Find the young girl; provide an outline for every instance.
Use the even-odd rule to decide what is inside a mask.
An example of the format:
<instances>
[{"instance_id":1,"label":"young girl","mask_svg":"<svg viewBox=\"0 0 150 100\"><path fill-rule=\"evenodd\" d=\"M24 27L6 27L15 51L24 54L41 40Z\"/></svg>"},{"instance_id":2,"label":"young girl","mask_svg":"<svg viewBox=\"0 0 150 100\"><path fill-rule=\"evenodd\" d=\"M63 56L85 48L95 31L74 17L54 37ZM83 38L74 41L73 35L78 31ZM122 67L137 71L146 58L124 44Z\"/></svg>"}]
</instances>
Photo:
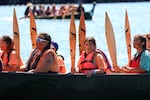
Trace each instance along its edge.
<instances>
[{"instance_id":1,"label":"young girl","mask_svg":"<svg viewBox=\"0 0 150 100\"><path fill-rule=\"evenodd\" d=\"M130 73L142 73L149 72L150 70L150 53L146 48L146 38L142 35L138 35L138 34L134 36L133 46L136 50L136 52L131 59L129 64L123 67L122 66L121 72Z\"/></svg>"},{"instance_id":2,"label":"young girl","mask_svg":"<svg viewBox=\"0 0 150 100\"><path fill-rule=\"evenodd\" d=\"M1 37L0 40L0 47L2 51L0 54L2 56L0 56L2 60L3 66L3 71L7 71L12 72L21 70L19 69L21 68L19 67L23 65L23 62L20 56L20 66L18 66L17 67L17 63L18 59L16 55L16 50L15 50L13 41L9 36L5 35Z\"/></svg>"},{"instance_id":3,"label":"young girl","mask_svg":"<svg viewBox=\"0 0 150 100\"><path fill-rule=\"evenodd\" d=\"M104 54L101 50L99 53L99 51L97 52L96 46L96 42L94 37L89 36L89 37L86 38L84 42L85 51L83 51L79 59L77 67L78 67L78 71L79 73L83 73L87 75L88 76L92 75L90 74L103 73L108 72L107 70L109 69L110 71L110 65L106 56L104 56Z\"/></svg>"}]
</instances>

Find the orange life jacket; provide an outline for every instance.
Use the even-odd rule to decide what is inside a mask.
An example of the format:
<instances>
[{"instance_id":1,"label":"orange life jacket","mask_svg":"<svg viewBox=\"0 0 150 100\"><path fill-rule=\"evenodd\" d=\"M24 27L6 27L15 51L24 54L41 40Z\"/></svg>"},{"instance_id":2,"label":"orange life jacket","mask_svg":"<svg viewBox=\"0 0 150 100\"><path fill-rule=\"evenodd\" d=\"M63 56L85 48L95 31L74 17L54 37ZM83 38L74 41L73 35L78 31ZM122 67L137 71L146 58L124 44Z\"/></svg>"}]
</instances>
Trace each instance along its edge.
<instances>
[{"instance_id":1,"label":"orange life jacket","mask_svg":"<svg viewBox=\"0 0 150 100\"><path fill-rule=\"evenodd\" d=\"M84 50L81 54L81 62L79 68L81 73L85 73L89 70L93 70L98 68L97 67L94 63L93 60L96 53L97 52L93 51L87 55L86 54Z\"/></svg>"},{"instance_id":2,"label":"orange life jacket","mask_svg":"<svg viewBox=\"0 0 150 100\"><path fill-rule=\"evenodd\" d=\"M94 69L92 70L99 68L94 64L93 59L94 61L94 57L96 53L100 53L102 55L105 62L107 66L107 69L111 69L111 66L109 61L105 53L99 49L96 49L96 52L94 51L89 54L85 57L86 53L85 55L85 51L82 52L81 57L81 63L79 67L81 73L83 73L87 71L87 70L91 70Z\"/></svg>"}]
</instances>

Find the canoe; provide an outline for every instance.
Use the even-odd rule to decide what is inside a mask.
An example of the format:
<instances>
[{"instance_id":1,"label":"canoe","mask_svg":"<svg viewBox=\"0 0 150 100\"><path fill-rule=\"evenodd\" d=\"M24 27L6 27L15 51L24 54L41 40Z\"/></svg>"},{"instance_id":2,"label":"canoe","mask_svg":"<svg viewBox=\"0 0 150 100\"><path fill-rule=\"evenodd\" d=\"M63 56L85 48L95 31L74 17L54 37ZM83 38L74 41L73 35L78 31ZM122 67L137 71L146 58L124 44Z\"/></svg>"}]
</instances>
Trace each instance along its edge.
<instances>
[{"instance_id":1,"label":"canoe","mask_svg":"<svg viewBox=\"0 0 150 100\"><path fill-rule=\"evenodd\" d=\"M63 16L58 15L60 16L35 16L35 19L70 19L71 18L71 14ZM93 2L93 6L91 10L92 11L84 12L84 16L86 20L92 20L92 16L93 17L96 4L96 2ZM81 13L75 13L74 16L75 19L80 19ZM23 16L25 17L18 18L21 19L30 18L27 16Z\"/></svg>"},{"instance_id":2,"label":"canoe","mask_svg":"<svg viewBox=\"0 0 150 100\"><path fill-rule=\"evenodd\" d=\"M70 19L71 17L71 15L65 15L67 16L62 17L64 16L54 16L56 17L52 16L35 16L35 19ZM93 14L90 12L85 12L84 15L86 20L92 20L92 18ZM76 19L80 19L81 13L77 13L79 14L74 14L74 18Z\"/></svg>"},{"instance_id":3,"label":"canoe","mask_svg":"<svg viewBox=\"0 0 150 100\"><path fill-rule=\"evenodd\" d=\"M2 100L6 100L7 99L12 98L15 100L41 100L41 98L44 100L61 100L59 99L68 100L135 100L133 99L137 98L140 100L150 100L150 73L142 74L120 74L118 73L106 75L107 74L101 74L93 75L89 78L88 78L84 75L78 75L68 74L64 75L54 74L47 73L49 74L38 74L18 73L0 73L0 81L1 79L0 85L1 87L0 92L0 96Z\"/></svg>"}]
</instances>

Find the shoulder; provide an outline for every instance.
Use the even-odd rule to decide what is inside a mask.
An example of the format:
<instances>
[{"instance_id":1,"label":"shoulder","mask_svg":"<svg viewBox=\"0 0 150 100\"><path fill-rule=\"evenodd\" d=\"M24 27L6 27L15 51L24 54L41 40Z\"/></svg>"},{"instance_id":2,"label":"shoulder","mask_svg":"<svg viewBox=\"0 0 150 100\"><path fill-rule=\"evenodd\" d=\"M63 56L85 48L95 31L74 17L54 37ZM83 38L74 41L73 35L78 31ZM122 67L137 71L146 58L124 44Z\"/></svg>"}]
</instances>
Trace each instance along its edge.
<instances>
[{"instance_id":1,"label":"shoulder","mask_svg":"<svg viewBox=\"0 0 150 100\"><path fill-rule=\"evenodd\" d=\"M100 53L96 53L96 57L94 58L99 59L103 59L103 57Z\"/></svg>"},{"instance_id":2,"label":"shoulder","mask_svg":"<svg viewBox=\"0 0 150 100\"><path fill-rule=\"evenodd\" d=\"M10 54L15 55L16 54L16 50L14 49L10 51Z\"/></svg>"},{"instance_id":3,"label":"shoulder","mask_svg":"<svg viewBox=\"0 0 150 100\"><path fill-rule=\"evenodd\" d=\"M146 50L142 52L141 57L141 58L150 59L150 51Z\"/></svg>"},{"instance_id":4,"label":"shoulder","mask_svg":"<svg viewBox=\"0 0 150 100\"><path fill-rule=\"evenodd\" d=\"M150 51L148 50L144 50L142 53L142 55L146 56L150 56Z\"/></svg>"}]
</instances>

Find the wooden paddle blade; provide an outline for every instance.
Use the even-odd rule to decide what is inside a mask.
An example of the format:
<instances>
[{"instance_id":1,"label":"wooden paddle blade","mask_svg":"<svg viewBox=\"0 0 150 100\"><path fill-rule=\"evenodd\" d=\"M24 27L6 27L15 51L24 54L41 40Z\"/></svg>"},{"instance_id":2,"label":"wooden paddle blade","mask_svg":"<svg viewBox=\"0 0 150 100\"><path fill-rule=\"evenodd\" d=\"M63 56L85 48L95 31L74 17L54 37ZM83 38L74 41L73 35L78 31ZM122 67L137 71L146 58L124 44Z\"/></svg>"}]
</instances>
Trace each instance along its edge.
<instances>
[{"instance_id":1,"label":"wooden paddle blade","mask_svg":"<svg viewBox=\"0 0 150 100\"><path fill-rule=\"evenodd\" d=\"M78 35L79 39L79 55L81 55L81 54L84 49L84 43L86 36L86 29L85 22L84 13L82 10L80 18L79 31Z\"/></svg>"},{"instance_id":2,"label":"wooden paddle blade","mask_svg":"<svg viewBox=\"0 0 150 100\"><path fill-rule=\"evenodd\" d=\"M75 62L76 48L76 29L74 17L73 13L72 12L70 23L70 28L69 35L70 45L70 49L71 63L71 73L74 73L75 71Z\"/></svg>"},{"instance_id":3,"label":"wooden paddle blade","mask_svg":"<svg viewBox=\"0 0 150 100\"><path fill-rule=\"evenodd\" d=\"M20 36L19 31L17 18L15 9L14 7L13 20L13 35L14 43L16 51L16 55L18 60L17 61L17 67L21 66L20 65Z\"/></svg>"},{"instance_id":4,"label":"wooden paddle blade","mask_svg":"<svg viewBox=\"0 0 150 100\"><path fill-rule=\"evenodd\" d=\"M126 9L125 20L125 30L126 44L128 56L128 62L130 62L131 56L131 39L130 26L128 16L127 10Z\"/></svg>"},{"instance_id":5,"label":"wooden paddle blade","mask_svg":"<svg viewBox=\"0 0 150 100\"><path fill-rule=\"evenodd\" d=\"M35 47L36 49L36 44L37 32L36 25L35 21L34 16L31 9L29 10L30 16L30 34L32 45L33 50Z\"/></svg>"},{"instance_id":6,"label":"wooden paddle blade","mask_svg":"<svg viewBox=\"0 0 150 100\"><path fill-rule=\"evenodd\" d=\"M107 13L106 11L105 16L105 33L108 47L109 51L113 66L115 71L117 72L117 67L116 69L117 65L117 61L116 48L115 38L113 28L111 22Z\"/></svg>"}]
</instances>

